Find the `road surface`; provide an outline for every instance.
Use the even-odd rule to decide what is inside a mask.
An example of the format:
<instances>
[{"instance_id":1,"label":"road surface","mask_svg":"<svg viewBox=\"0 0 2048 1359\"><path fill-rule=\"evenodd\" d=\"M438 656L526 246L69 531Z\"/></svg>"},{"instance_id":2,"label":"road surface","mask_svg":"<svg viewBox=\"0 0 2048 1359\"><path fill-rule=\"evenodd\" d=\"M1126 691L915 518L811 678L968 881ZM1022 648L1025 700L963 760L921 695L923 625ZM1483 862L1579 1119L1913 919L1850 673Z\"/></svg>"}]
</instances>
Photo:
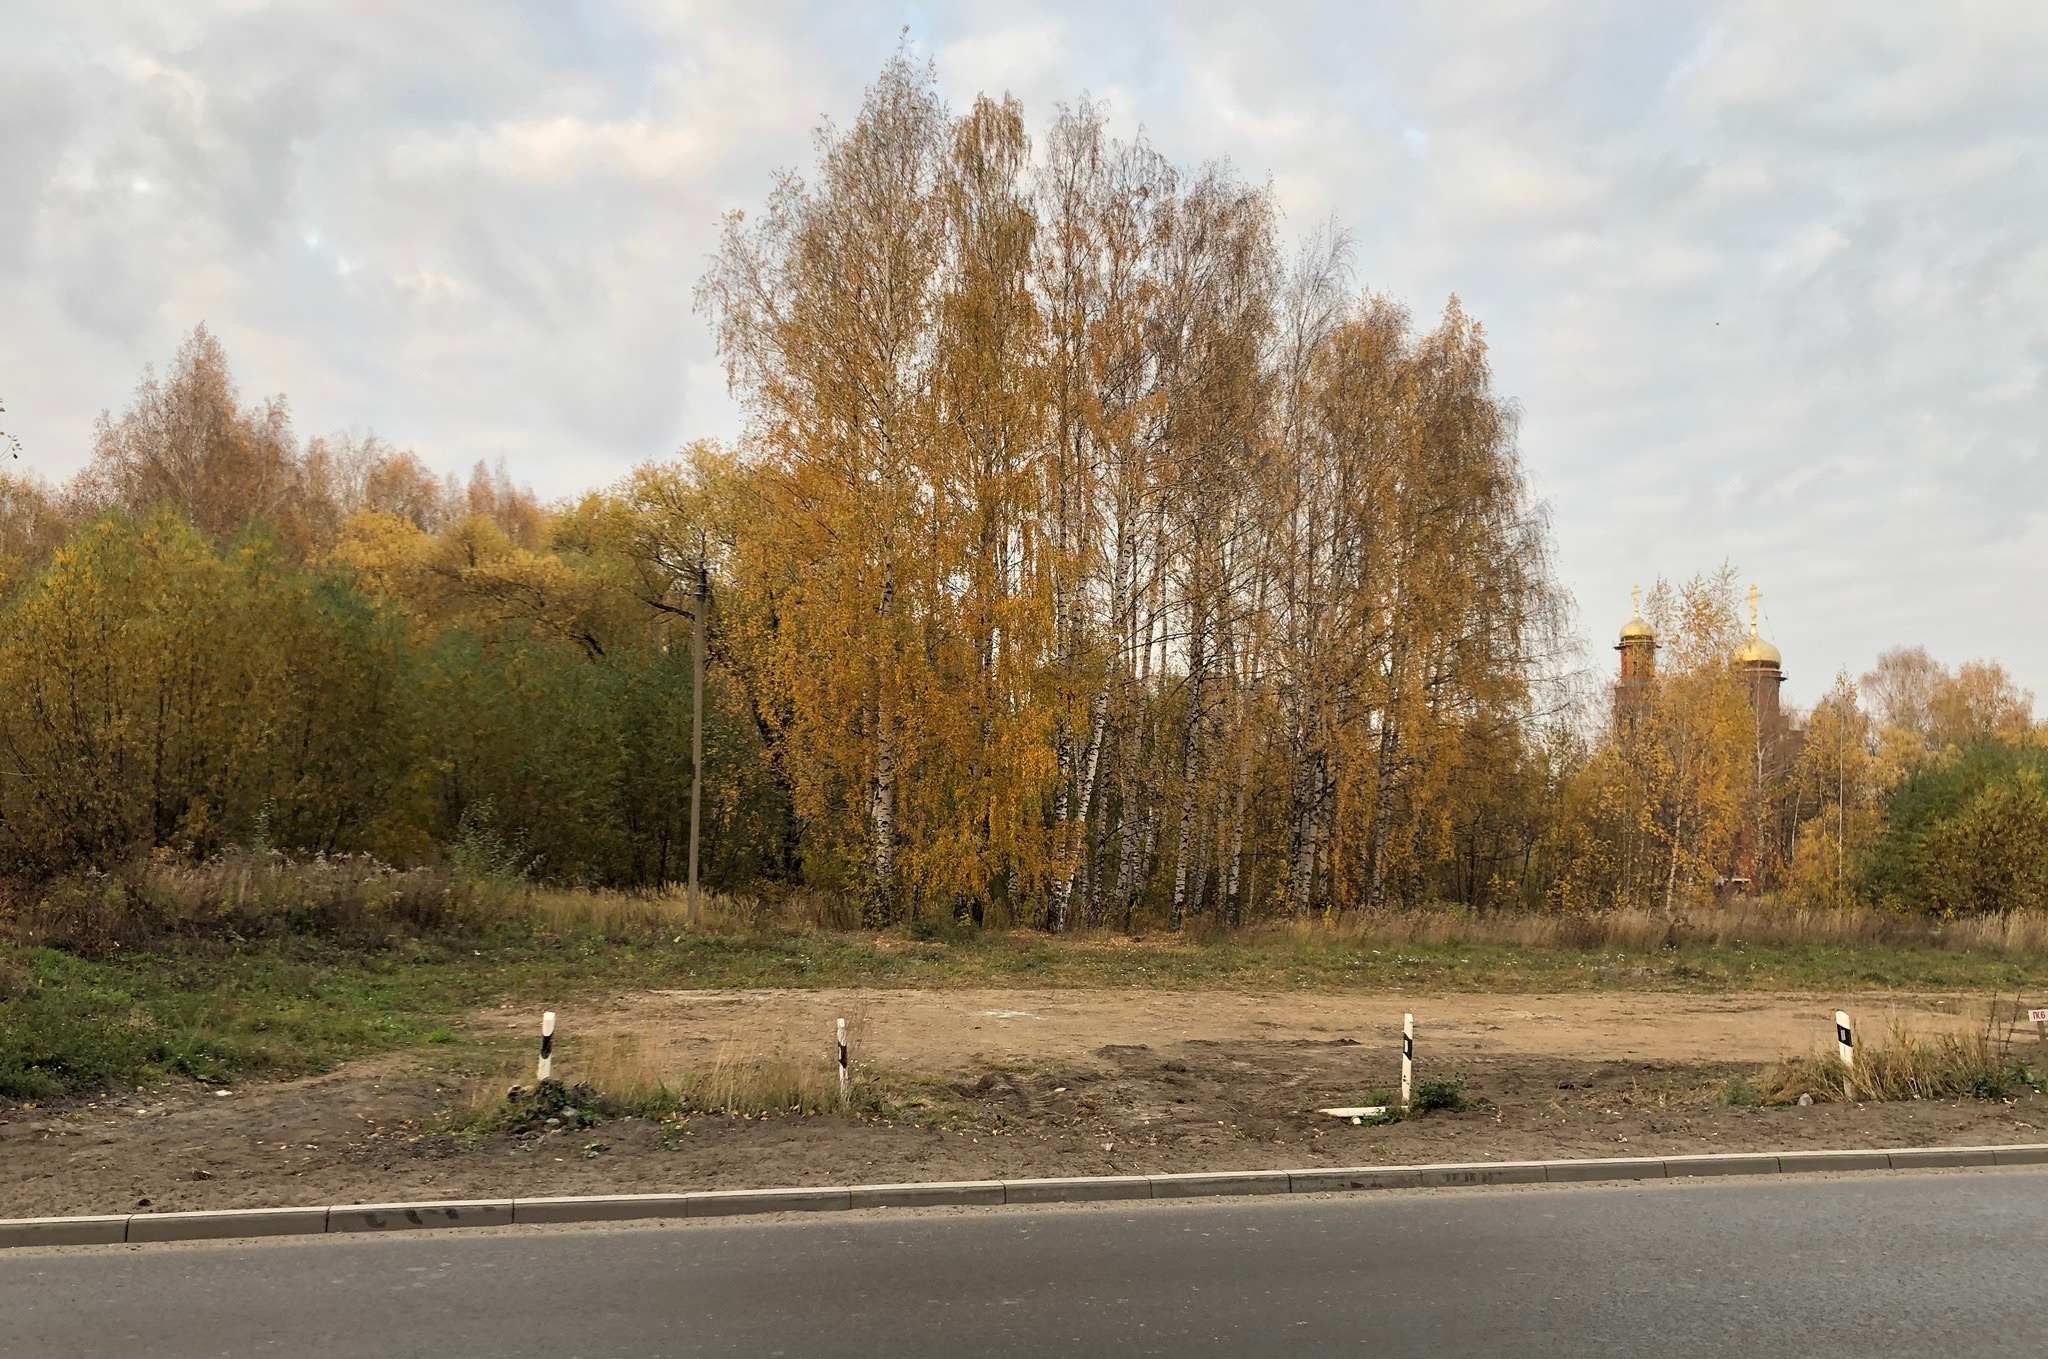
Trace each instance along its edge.
<instances>
[{"instance_id":1,"label":"road surface","mask_svg":"<svg viewBox=\"0 0 2048 1359\"><path fill-rule=\"evenodd\" d=\"M544 1357L555 1359L706 1355L1011 1356L1404 1355L1584 1359L1590 1356L2019 1356L2048 1354L2048 1171L2001 1171L1210 1201L1031 1210L854 1215L618 1229L542 1229L0 1253L0 1354L26 1356Z\"/></svg>"}]
</instances>

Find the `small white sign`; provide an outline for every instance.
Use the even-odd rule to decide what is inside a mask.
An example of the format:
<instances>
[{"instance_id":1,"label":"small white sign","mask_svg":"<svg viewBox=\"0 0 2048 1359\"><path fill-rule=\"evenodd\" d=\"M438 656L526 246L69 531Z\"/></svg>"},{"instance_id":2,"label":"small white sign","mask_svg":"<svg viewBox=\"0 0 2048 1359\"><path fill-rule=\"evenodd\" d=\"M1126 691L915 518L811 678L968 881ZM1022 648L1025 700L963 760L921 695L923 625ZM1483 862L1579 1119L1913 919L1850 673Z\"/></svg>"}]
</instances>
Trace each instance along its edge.
<instances>
[{"instance_id":1,"label":"small white sign","mask_svg":"<svg viewBox=\"0 0 2048 1359\"><path fill-rule=\"evenodd\" d=\"M2048 1009L2030 1009L2028 1013L2029 1021L2039 1023L2048 1022Z\"/></svg>"}]
</instances>

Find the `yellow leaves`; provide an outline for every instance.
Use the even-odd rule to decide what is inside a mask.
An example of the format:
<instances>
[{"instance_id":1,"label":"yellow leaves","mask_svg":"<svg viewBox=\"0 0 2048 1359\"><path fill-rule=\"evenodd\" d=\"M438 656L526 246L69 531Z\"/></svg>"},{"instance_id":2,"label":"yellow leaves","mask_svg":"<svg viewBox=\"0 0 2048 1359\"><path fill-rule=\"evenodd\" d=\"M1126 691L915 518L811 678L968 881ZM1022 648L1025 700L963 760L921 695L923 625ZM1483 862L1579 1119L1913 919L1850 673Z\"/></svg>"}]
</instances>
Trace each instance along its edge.
<instances>
[{"instance_id":1,"label":"yellow leaves","mask_svg":"<svg viewBox=\"0 0 2048 1359\"><path fill-rule=\"evenodd\" d=\"M1580 882L1602 880L1608 903L1662 907L1716 889L1723 881L1775 874L1782 849L1775 821L1777 782L1786 772L1775 732L1762 732L1732 658L1741 638L1732 567L1673 586L1660 579L1643 605L1658 635L1658 669L1632 719L1620 723L1584 775L1599 786L1592 850L1604 863Z\"/></svg>"},{"instance_id":2,"label":"yellow leaves","mask_svg":"<svg viewBox=\"0 0 2048 1359\"><path fill-rule=\"evenodd\" d=\"M390 723L381 693L391 661L347 615L321 605L304 575L275 568L263 552L218 553L178 517L164 512L139 525L111 517L80 533L15 605L0 641L0 740L13 776L0 781L0 856L13 865L49 868L82 861L101 863L160 843L203 854L247 826L268 799L333 831L335 811L363 798L362 783L385 753L362 727L367 720L381 733Z\"/></svg>"},{"instance_id":3,"label":"yellow leaves","mask_svg":"<svg viewBox=\"0 0 2048 1359\"><path fill-rule=\"evenodd\" d=\"M433 543L430 536L410 520L396 515L366 510L349 516L331 555L333 561L354 571L365 588L373 594L396 599L409 597Z\"/></svg>"},{"instance_id":4,"label":"yellow leaves","mask_svg":"<svg viewBox=\"0 0 2048 1359\"><path fill-rule=\"evenodd\" d=\"M556 553L532 551L517 544L494 519L480 515L464 518L431 535L398 516L366 511L348 519L331 560L350 569L372 594L407 604L420 624L435 630L459 624L476 627L487 637L503 636L508 629L525 628L570 642L599 656L622 630L631 630L639 619L607 572L612 563L597 551L580 553L572 563Z\"/></svg>"}]
</instances>

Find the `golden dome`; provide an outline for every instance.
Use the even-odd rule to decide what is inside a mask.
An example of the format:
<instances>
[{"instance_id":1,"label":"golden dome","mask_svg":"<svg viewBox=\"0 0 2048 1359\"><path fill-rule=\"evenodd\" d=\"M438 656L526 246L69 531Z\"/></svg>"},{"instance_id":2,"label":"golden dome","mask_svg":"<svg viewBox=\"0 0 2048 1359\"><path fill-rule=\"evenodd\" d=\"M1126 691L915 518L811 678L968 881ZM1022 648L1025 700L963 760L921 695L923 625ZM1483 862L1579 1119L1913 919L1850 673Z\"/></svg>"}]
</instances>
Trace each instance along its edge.
<instances>
[{"instance_id":1,"label":"golden dome","mask_svg":"<svg viewBox=\"0 0 2048 1359\"><path fill-rule=\"evenodd\" d=\"M1739 666L1760 666L1781 667L1783 657L1777 648L1760 637L1758 629L1760 592L1756 585L1752 584L1748 593L1751 617L1749 636L1736 653L1735 660Z\"/></svg>"},{"instance_id":2,"label":"golden dome","mask_svg":"<svg viewBox=\"0 0 2048 1359\"><path fill-rule=\"evenodd\" d=\"M1654 642L1655 635L1653 629L1643 618L1640 611L1640 601L1641 591L1638 585L1633 591L1633 611L1631 619L1621 630L1620 639L1623 643L1639 639L1648 639Z\"/></svg>"},{"instance_id":3,"label":"golden dome","mask_svg":"<svg viewBox=\"0 0 2048 1359\"><path fill-rule=\"evenodd\" d=\"M1765 666L1777 667L1782 665L1782 655L1774 645L1760 638L1753 626L1751 633L1735 654L1736 664L1746 666Z\"/></svg>"}]
</instances>

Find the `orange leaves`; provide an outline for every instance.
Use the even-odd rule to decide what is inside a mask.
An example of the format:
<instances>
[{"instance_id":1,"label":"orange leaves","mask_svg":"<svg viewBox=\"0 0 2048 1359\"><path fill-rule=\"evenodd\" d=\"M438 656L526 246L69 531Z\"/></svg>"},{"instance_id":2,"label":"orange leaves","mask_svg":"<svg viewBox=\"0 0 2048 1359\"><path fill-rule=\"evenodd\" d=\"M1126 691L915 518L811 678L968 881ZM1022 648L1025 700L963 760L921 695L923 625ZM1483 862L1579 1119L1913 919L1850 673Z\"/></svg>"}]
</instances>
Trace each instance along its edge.
<instances>
[{"instance_id":1,"label":"orange leaves","mask_svg":"<svg viewBox=\"0 0 2048 1359\"><path fill-rule=\"evenodd\" d=\"M1114 143L1093 105L1062 113L1034 161L1015 102L984 99L949 119L926 73L899 61L886 68L851 127L823 135L814 176L782 179L760 219L735 218L699 294L752 420L721 583L725 647L745 680L817 862L860 865L876 915L981 902L1054 925L1127 912L1170 880L1171 910L1241 912L1288 852L1298 728L1317 728L1309 881L1333 901L1358 900L1364 875L1412 886L1470 821L1448 810L1502 761L1517 761L1531 616L1548 602L1540 527L1525 515L1506 409L1489 392L1482 335L1454 306L1436 333L1412 338L1399 308L1368 300L1347 323L1333 285L1318 296L1329 321L1284 344L1274 201L1219 170L1183 177L1142 143Z\"/></svg>"}]
</instances>

